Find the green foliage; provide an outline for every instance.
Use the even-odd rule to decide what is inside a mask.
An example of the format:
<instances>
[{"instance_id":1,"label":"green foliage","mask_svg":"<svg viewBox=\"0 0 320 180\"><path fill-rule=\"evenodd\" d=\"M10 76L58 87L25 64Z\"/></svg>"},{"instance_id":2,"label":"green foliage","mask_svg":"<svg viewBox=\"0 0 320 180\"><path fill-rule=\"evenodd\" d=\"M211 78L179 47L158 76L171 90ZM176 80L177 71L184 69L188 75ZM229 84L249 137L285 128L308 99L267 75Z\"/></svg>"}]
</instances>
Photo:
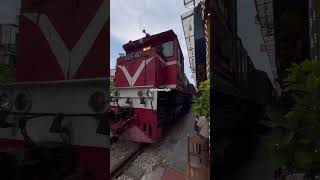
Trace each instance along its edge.
<instances>
[{"instance_id":1,"label":"green foliage","mask_svg":"<svg viewBox=\"0 0 320 180\"><path fill-rule=\"evenodd\" d=\"M5 64L1 64L0 62L0 82L5 82L14 81L15 79L15 71L13 67L9 65Z\"/></svg>"},{"instance_id":2,"label":"green foliage","mask_svg":"<svg viewBox=\"0 0 320 180\"><path fill-rule=\"evenodd\" d=\"M112 79L110 77L108 87L111 89L115 88L114 87L114 83Z\"/></svg>"},{"instance_id":3,"label":"green foliage","mask_svg":"<svg viewBox=\"0 0 320 180\"><path fill-rule=\"evenodd\" d=\"M293 100L293 105L288 112L284 112L275 107L267 109L267 119L261 122L266 126L272 128L272 133L266 138L265 145L272 158L273 164L276 169L284 165L293 171L302 171L306 173L310 173L315 171L319 171L320 157L320 146L319 142L320 138L320 63L314 63L308 60L298 65L296 63L288 69L288 76L284 84L284 92L288 93Z\"/></svg>"},{"instance_id":4,"label":"green foliage","mask_svg":"<svg viewBox=\"0 0 320 180\"><path fill-rule=\"evenodd\" d=\"M192 106L192 112L195 114L200 114L198 115L209 117L210 113L210 82L211 81L207 80L200 83L198 90L199 89L200 96L196 97L193 98L194 103Z\"/></svg>"}]
</instances>

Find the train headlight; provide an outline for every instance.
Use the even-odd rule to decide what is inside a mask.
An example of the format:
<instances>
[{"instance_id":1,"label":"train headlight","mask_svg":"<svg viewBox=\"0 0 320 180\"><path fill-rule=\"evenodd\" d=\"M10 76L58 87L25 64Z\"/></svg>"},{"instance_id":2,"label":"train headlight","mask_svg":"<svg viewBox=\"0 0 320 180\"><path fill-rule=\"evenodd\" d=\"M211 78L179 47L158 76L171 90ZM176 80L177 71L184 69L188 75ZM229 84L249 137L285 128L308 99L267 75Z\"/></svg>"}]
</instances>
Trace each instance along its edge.
<instances>
[{"instance_id":1,"label":"train headlight","mask_svg":"<svg viewBox=\"0 0 320 180\"><path fill-rule=\"evenodd\" d=\"M30 94L26 92L20 92L16 95L15 100L15 107L17 111L19 111L26 112L30 110L32 103L32 99Z\"/></svg>"},{"instance_id":2,"label":"train headlight","mask_svg":"<svg viewBox=\"0 0 320 180\"><path fill-rule=\"evenodd\" d=\"M94 93L90 96L89 103L89 105L92 109L95 113L96 112L104 111L107 105L107 98L105 93L101 92L96 92Z\"/></svg>"},{"instance_id":3,"label":"train headlight","mask_svg":"<svg viewBox=\"0 0 320 180\"><path fill-rule=\"evenodd\" d=\"M10 110L11 106L11 104L9 94L5 93L2 93L0 96L0 109L1 111L5 111Z\"/></svg>"},{"instance_id":4,"label":"train headlight","mask_svg":"<svg viewBox=\"0 0 320 180\"><path fill-rule=\"evenodd\" d=\"M148 90L146 92L146 96L152 98L150 97L154 97L154 91Z\"/></svg>"},{"instance_id":5,"label":"train headlight","mask_svg":"<svg viewBox=\"0 0 320 180\"><path fill-rule=\"evenodd\" d=\"M151 46L143 48L143 50L144 52L150 50L151 48Z\"/></svg>"},{"instance_id":6,"label":"train headlight","mask_svg":"<svg viewBox=\"0 0 320 180\"><path fill-rule=\"evenodd\" d=\"M144 93L142 90L139 90L138 93L138 95L140 98L143 97Z\"/></svg>"}]
</instances>

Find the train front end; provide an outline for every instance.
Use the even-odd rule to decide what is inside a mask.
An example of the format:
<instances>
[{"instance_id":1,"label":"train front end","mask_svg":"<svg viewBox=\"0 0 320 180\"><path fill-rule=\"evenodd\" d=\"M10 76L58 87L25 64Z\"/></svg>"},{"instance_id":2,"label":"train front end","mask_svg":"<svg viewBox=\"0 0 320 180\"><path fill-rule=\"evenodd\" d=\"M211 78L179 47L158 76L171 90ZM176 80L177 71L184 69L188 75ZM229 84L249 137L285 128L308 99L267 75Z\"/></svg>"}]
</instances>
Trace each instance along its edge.
<instances>
[{"instance_id":1,"label":"train front end","mask_svg":"<svg viewBox=\"0 0 320 180\"><path fill-rule=\"evenodd\" d=\"M16 71L16 82L0 85L0 166L7 169L1 169L1 179L46 179L50 180L67 179L107 179L109 168L109 138L106 113L108 108L106 88L109 65L109 49L108 45L109 39L109 1L105 0L92 1L88 0L75 1L53 0L41 1L23 0L21 6L21 13L19 21L19 29Z\"/></svg>"},{"instance_id":2,"label":"train front end","mask_svg":"<svg viewBox=\"0 0 320 180\"><path fill-rule=\"evenodd\" d=\"M180 69L182 68L181 61L183 61L181 50L176 36L172 30L150 36L148 34L143 38L135 41L131 41L123 46L127 54L121 56L117 59L115 79L115 87L111 94L111 133L114 137L138 142L151 143L157 142L163 136L163 129L168 119L168 113L163 111L165 106L170 107L167 103L170 94L174 95L172 92L182 91L184 87L182 82L179 81L180 77L184 77ZM171 103L178 103L177 96L172 96Z\"/></svg>"},{"instance_id":3,"label":"train front end","mask_svg":"<svg viewBox=\"0 0 320 180\"><path fill-rule=\"evenodd\" d=\"M115 135L120 135L121 138L139 142L154 143L161 135L161 130L157 123L157 107L158 93L156 90L159 86L157 75L161 69L160 58L162 59L155 51L150 49L150 50L144 52L144 54L137 58L127 61L127 57L120 57L118 60L116 74L116 88L111 93L111 111L110 115L111 119L111 133ZM135 72L132 78L129 72Z\"/></svg>"}]
</instances>

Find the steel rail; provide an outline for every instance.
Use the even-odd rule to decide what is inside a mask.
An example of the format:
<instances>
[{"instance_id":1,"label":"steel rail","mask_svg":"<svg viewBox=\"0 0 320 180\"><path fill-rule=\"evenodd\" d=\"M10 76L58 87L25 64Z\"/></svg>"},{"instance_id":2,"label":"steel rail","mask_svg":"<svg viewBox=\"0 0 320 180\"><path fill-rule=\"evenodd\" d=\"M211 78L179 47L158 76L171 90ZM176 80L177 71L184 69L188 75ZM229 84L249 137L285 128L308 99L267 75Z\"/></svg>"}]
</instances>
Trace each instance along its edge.
<instances>
[{"instance_id":1,"label":"steel rail","mask_svg":"<svg viewBox=\"0 0 320 180\"><path fill-rule=\"evenodd\" d=\"M142 142L139 146L139 148L131 153L127 158L120 163L116 167L111 170L110 175L110 179L119 177L130 165L143 151L146 148L147 144L143 143Z\"/></svg>"}]
</instances>

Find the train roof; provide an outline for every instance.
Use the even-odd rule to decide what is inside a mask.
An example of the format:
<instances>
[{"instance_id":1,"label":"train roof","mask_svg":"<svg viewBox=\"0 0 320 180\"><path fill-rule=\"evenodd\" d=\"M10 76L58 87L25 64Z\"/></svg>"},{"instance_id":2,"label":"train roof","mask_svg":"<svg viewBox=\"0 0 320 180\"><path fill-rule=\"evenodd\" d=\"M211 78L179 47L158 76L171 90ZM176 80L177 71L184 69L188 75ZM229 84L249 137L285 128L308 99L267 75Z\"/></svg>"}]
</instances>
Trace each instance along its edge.
<instances>
[{"instance_id":1,"label":"train roof","mask_svg":"<svg viewBox=\"0 0 320 180\"><path fill-rule=\"evenodd\" d=\"M152 35L143 37L143 38L133 41L129 41L129 42L123 45L123 49L127 52L125 53L129 53L138 49L140 49L146 46L151 46L156 45L172 40L177 39L177 35L172 31L174 30L169 30L167 31ZM142 43L141 41L142 39Z\"/></svg>"}]
</instances>

